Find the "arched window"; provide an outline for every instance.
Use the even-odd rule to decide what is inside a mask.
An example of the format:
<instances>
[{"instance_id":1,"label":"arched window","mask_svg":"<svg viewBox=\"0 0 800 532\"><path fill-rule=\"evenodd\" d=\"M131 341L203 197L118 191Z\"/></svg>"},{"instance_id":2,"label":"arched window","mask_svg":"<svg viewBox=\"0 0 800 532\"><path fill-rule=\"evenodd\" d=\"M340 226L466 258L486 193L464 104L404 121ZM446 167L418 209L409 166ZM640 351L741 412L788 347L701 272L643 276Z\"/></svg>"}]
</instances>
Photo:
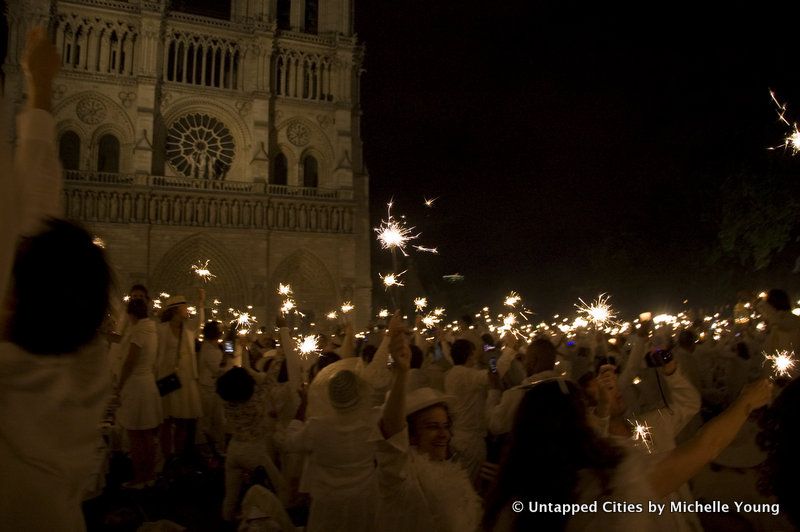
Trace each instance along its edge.
<instances>
[{"instance_id":1,"label":"arched window","mask_svg":"<svg viewBox=\"0 0 800 532\"><path fill-rule=\"evenodd\" d=\"M304 23L304 32L315 34L318 33L318 0L305 0Z\"/></svg>"},{"instance_id":2,"label":"arched window","mask_svg":"<svg viewBox=\"0 0 800 532\"><path fill-rule=\"evenodd\" d=\"M316 188L318 185L318 164L316 159L312 156L306 156L303 161L303 186L306 187Z\"/></svg>"},{"instance_id":3,"label":"arched window","mask_svg":"<svg viewBox=\"0 0 800 532\"><path fill-rule=\"evenodd\" d=\"M119 173L119 167L120 145L118 140L114 135L106 134L101 137L98 144L98 148L97 171L104 173Z\"/></svg>"},{"instance_id":4,"label":"arched window","mask_svg":"<svg viewBox=\"0 0 800 532\"><path fill-rule=\"evenodd\" d=\"M276 19L278 29L288 30L291 26L290 22L291 8L291 0L277 0L277 14Z\"/></svg>"},{"instance_id":5,"label":"arched window","mask_svg":"<svg viewBox=\"0 0 800 532\"><path fill-rule=\"evenodd\" d=\"M288 181L288 164L286 156L282 153L280 153L275 156L273 166L273 173L271 183L277 185L287 185Z\"/></svg>"},{"instance_id":6,"label":"arched window","mask_svg":"<svg viewBox=\"0 0 800 532\"><path fill-rule=\"evenodd\" d=\"M80 139L77 134L72 131L67 131L62 134L59 140L59 156L64 170L79 170L80 150Z\"/></svg>"}]
</instances>

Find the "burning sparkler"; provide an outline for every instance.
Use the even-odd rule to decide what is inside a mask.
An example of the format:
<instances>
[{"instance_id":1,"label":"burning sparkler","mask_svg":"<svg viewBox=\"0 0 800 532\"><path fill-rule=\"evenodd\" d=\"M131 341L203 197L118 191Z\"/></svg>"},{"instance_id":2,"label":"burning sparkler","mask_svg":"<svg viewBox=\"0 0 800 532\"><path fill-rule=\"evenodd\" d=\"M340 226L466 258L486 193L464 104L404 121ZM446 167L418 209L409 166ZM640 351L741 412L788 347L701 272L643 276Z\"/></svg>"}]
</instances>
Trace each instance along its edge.
<instances>
[{"instance_id":1,"label":"burning sparkler","mask_svg":"<svg viewBox=\"0 0 800 532\"><path fill-rule=\"evenodd\" d=\"M772 355L765 355L765 358L772 363L772 370L776 378L783 377L791 377L791 372L795 365L796 361L794 357L794 353L786 350L778 350Z\"/></svg>"},{"instance_id":2,"label":"burning sparkler","mask_svg":"<svg viewBox=\"0 0 800 532\"><path fill-rule=\"evenodd\" d=\"M350 312L355 308L353 304L349 301L345 301L341 306L340 309L343 314L346 314Z\"/></svg>"},{"instance_id":3,"label":"burning sparkler","mask_svg":"<svg viewBox=\"0 0 800 532\"><path fill-rule=\"evenodd\" d=\"M420 312L426 308L428 304L427 299L424 297L418 297L414 299L414 303L416 311L416 312Z\"/></svg>"},{"instance_id":4,"label":"burning sparkler","mask_svg":"<svg viewBox=\"0 0 800 532\"><path fill-rule=\"evenodd\" d=\"M390 317L389 316L389 311L386 309L382 309L378 312L377 317L383 319Z\"/></svg>"},{"instance_id":5,"label":"burning sparkler","mask_svg":"<svg viewBox=\"0 0 800 532\"><path fill-rule=\"evenodd\" d=\"M652 453L652 436L651 432L652 428L646 423L642 424L637 420L629 420L628 421L633 427L633 433L632 438L634 442L641 442L646 448L648 453Z\"/></svg>"},{"instance_id":6,"label":"burning sparkler","mask_svg":"<svg viewBox=\"0 0 800 532\"><path fill-rule=\"evenodd\" d=\"M285 285L281 283L279 283L279 287L278 288L277 293L282 296L289 296L293 294L293 293L292 289L290 285Z\"/></svg>"},{"instance_id":7,"label":"burning sparkler","mask_svg":"<svg viewBox=\"0 0 800 532\"><path fill-rule=\"evenodd\" d=\"M200 262L191 266L191 268L195 275L201 280L206 283L210 281L211 279L217 277L211 273L208 267L210 260L206 260L202 265Z\"/></svg>"},{"instance_id":8,"label":"burning sparkler","mask_svg":"<svg viewBox=\"0 0 800 532\"><path fill-rule=\"evenodd\" d=\"M303 357L307 359L309 355L320 350L318 339L317 335L309 335L302 338L302 339L298 344L298 351Z\"/></svg>"},{"instance_id":9,"label":"burning sparkler","mask_svg":"<svg viewBox=\"0 0 800 532\"><path fill-rule=\"evenodd\" d=\"M374 229L378 235L377 238L383 249L388 249L392 250L399 249L407 257L405 247L409 241L418 238L420 234L413 234L414 227L407 227L403 220L399 221L392 216L391 211L392 203L388 203L387 220L382 220L380 226Z\"/></svg>"},{"instance_id":10,"label":"burning sparkler","mask_svg":"<svg viewBox=\"0 0 800 532\"><path fill-rule=\"evenodd\" d=\"M780 121L791 128L790 132L784 139L784 143L767 149L774 150L780 148L791 149L792 154L797 154L800 150L800 131L798 128L796 123L791 123L786 119L785 115L787 111L787 104L782 104L778 101L774 91L770 91L770 95L778 110L778 117Z\"/></svg>"},{"instance_id":11,"label":"burning sparkler","mask_svg":"<svg viewBox=\"0 0 800 532\"><path fill-rule=\"evenodd\" d=\"M424 197L424 203L426 207L431 208L432 208L435 201L439 199L438 197L432 198L433 199L428 199Z\"/></svg>"},{"instance_id":12,"label":"burning sparkler","mask_svg":"<svg viewBox=\"0 0 800 532\"><path fill-rule=\"evenodd\" d=\"M575 306L583 317L598 328L606 326L612 323L616 317L616 313L608 303L610 297L605 294L600 294L597 299L590 304L588 304L579 298L580 305L576 304Z\"/></svg>"},{"instance_id":13,"label":"burning sparkler","mask_svg":"<svg viewBox=\"0 0 800 532\"><path fill-rule=\"evenodd\" d=\"M293 310L296 309L296 305L295 301L291 298L287 298L283 303L281 307L281 311L283 314L287 314Z\"/></svg>"},{"instance_id":14,"label":"burning sparkler","mask_svg":"<svg viewBox=\"0 0 800 532\"><path fill-rule=\"evenodd\" d=\"M504 301L504 306L514 307L522 300L518 293L512 291L506 297Z\"/></svg>"},{"instance_id":15,"label":"burning sparkler","mask_svg":"<svg viewBox=\"0 0 800 532\"><path fill-rule=\"evenodd\" d=\"M338 317L338 315L336 311L331 311L326 315L327 319L332 320L336 320Z\"/></svg>"},{"instance_id":16,"label":"burning sparkler","mask_svg":"<svg viewBox=\"0 0 800 532\"><path fill-rule=\"evenodd\" d=\"M387 290L392 287L400 287L405 285L398 279L407 271L404 271L398 274L391 273L384 276L380 274L379 275L384 285Z\"/></svg>"},{"instance_id":17,"label":"burning sparkler","mask_svg":"<svg viewBox=\"0 0 800 532\"><path fill-rule=\"evenodd\" d=\"M98 247L102 249L105 249L106 245L103 239L99 236L95 235L93 239L93 244Z\"/></svg>"}]
</instances>

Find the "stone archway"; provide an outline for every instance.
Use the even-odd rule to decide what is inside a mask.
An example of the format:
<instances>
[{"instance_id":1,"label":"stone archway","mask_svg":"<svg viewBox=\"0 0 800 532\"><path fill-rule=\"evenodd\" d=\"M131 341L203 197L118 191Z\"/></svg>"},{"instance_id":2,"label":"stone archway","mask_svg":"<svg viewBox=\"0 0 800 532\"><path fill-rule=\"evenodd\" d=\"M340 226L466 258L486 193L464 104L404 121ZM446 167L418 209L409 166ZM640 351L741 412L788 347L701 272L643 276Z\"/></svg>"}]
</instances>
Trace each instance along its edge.
<instances>
[{"instance_id":1,"label":"stone archway","mask_svg":"<svg viewBox=\"0 0 800 532\"><path fill-rule=\"evenodd\" d=\"M252 304L244 275L238 265L230 258L232 254L206 236L196 235L179 242L162 257L150 278L154 295L162 292L185 295L190 301L195 301L198 287L205 287L207 295L207 307L211 307L212 300L217 299L221 301L220 312L230 307L242 310L248 305ZM192 271L192 265L209 260L208 268L216 277L204 284Z\"/></svg>"},{"instance_id":2,"label":"stone archway","mask_svg":"<svg viewBox=\"0 0 800 532\"><path fill-rule=\"evenodd\" d=\"M298 250L283 260L275 269L272 275L269 290L270 295L269 306L270 314L275 316L282 303L282 297L277 294L278 283L291 284L299 311L309 314L308 318L320 323L329 311L336 309L339 305L337 288L327 266L314 254L305 250Z\"/></svg>"}]
</instances>

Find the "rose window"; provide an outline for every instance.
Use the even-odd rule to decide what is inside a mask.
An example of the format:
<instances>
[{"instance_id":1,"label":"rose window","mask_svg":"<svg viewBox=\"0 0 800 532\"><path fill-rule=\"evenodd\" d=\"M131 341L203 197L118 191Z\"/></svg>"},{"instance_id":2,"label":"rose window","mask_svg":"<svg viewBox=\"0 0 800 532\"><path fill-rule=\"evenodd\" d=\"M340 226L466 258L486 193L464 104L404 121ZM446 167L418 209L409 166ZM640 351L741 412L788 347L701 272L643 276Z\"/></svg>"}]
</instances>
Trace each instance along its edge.
<instances>
[{"instance_id":1,"label":"rose window","mask_svg":"<svg viewBox=\"0 0 800 532\"><path fill-rule=\"evenodd\" d=\"M235 145L233 137L227 127L216 119L205 114L195 113L185 115L174 122L168 131L166 143L166 154L169 164L179 173L188 177L207 179L224 179L233 161Z\"/></svg>"}]
</instances>

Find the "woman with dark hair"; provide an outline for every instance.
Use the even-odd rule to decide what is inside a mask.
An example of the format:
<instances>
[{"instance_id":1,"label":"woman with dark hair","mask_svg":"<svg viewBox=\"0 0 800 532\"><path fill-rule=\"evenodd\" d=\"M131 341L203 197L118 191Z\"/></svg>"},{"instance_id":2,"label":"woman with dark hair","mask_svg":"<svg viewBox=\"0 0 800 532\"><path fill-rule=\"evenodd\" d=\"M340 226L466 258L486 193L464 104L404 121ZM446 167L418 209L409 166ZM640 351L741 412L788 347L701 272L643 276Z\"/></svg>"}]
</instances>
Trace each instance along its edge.
<instances>
[{"instance_id":1,"label":"woman with dark hair","mask_svg":"<svg viewBox=\"0 0 800 532\"><path fill-rule=\"evenodd\" d=\"M154 370L156 359L158 342L155 323L147 318L148 308L145 299L129 299L127 309L128 329L119 346L126 355L121 368L118 386L121 404L116 414L118 423L127 430L131 446L131 457L134 473L134 477L127 487L140 488L154 480L155 473L156 445L155 439L156 431L163 419L162 403L156 384Z\"/></svg>"},{"instance_id":2,"label":"woman with dark hair","mask_svg":"<svg viewBox=\"0 0 800 532\"><path fill-rule=\"evenodd\" d=\"M693 477L703 466L715 458L733 439L752 411L766 404L770 398L771 384L765 379L749 385L729 408L711 421L691 440L676 448L656 463L644 462L647 455L619 447L598 436L589 423L585 404L578 386L558 376L531 384L520 405L512 432L510 448L504 459L484 517L484 525L487 530L646 530L659 527L658 515L646 511L648 501L662 499ZM540 508L549 504L589 504L595 501L600 505L619 503L642 504L644 512L619 512L587 511L570 514ZM523 501L523 509L511 508L514 501Z\"/></svg>"}]
</instances>

